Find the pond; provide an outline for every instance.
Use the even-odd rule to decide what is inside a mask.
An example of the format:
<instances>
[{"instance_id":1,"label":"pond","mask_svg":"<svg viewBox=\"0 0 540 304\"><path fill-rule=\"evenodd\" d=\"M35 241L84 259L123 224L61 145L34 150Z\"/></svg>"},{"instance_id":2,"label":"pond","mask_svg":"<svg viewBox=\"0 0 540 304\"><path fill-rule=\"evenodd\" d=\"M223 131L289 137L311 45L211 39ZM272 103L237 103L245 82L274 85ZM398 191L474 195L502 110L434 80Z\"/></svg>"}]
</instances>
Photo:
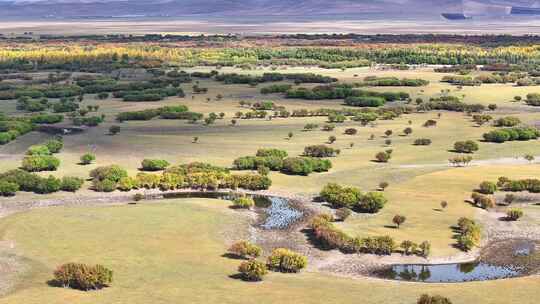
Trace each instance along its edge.
<instances>
[{"instance_id":1,"label":"pond","mask_svg":"<svg viewBox=\"0 0 540 304\"><path fill-rule=\"evenodd\" d=\"M382 278L394 280L433 283L445 282L447 283L492 280L524 276L530 274L537 273L540 268L540 254L538 251L538 241L523 239L508 239L490 243L483 249L479 259L475 262L431 265L415 264L400 264L385 266L372 272L372 275Z\"/></svg>"},{"instance_id":2,"label":"pond","mask_svg":"<svg viewBox=\"0 0 540 304\"><path fill-rule=\"evenodd\" d=\"M522 269L518 267L508 266L502 266L492 265L482 262L473 262L469 263L442 264L434 265L409 264L397 265L393 265L381 270L374 272L376 276L387 279L405 281L410 281L432 283L441 283L462 282L492 280L515 277L523 275Z\"/></svg>"},{"instance_id":3,"label":"pond","mask_svg":"<svg viewBox=\"0 0 540 304\"><path fill-rule=\"evenodd\" d=\"M303 213L291 206L290 200L285 198L272 196L254 195L249 195L254 199L256 208L260 210L264 215L264 219L260 226L261 228L270 230L273 229L285 229L298 220L302 218ZM232 200L239 195L238 194L225 192L180 192L176 193L163 194L163 198L167 199L190 198L205 198L227 200Z\"/></svg>"}]
</instances>

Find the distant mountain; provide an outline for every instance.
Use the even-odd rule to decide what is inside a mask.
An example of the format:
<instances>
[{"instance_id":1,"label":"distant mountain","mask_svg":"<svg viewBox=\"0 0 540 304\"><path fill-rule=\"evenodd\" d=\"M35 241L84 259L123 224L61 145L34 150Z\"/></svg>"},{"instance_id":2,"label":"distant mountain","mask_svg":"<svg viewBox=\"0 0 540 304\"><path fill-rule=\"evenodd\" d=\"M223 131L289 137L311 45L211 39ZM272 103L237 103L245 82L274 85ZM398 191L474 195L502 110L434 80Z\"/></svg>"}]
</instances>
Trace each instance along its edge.
<instances>
[{"instance_id":1,"label":"distant mountain","mask_svg":"<svg viewBox=\"0 0 540 304\"><path fill-rule=\"evenodd\" d=\"M333 0L195 0L80 0L0 0L0 17L24 17L28 18L43 17L71 18L76 17L106 17L135 15L154 16L180 16L204 14L225 15L303 15L373 13L406 13L431 14L436 15L461 2L456 0Z\"/></svg>"},{"instance_id":2,"label":"distant mountain","mask_svg":"<svg viewBox=\"0 0 540 304\"><path fill-rule=\"evenodd\" d=\"M191 15L242 16L276 15L283 16L290 16L294 15L307 17L315 15L373 13L408 16L420 15L437 16L441 13L459 13L466 9L471 9L476 12L489 14L493 11L508 11L511 6L515 5L522 6L533 5L534 0L371 0L0 0L0 17L36 18L40 17L63 18L108 17L131 16L187 16Z\"/></svg>"}]
</instances>

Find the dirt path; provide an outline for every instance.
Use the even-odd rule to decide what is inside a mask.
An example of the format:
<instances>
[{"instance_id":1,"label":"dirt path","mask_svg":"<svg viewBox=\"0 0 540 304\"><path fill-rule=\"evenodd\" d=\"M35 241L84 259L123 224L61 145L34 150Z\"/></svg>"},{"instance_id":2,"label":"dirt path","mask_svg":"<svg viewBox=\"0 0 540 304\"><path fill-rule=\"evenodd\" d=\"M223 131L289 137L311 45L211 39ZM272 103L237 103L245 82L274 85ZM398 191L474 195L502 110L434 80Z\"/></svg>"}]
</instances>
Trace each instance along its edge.
<instances>
[{"instance_id":1,"label":"dirt path","mask_svg":"<svg viewBox=\"0 0 540 304\"><path fill-rule=\"evenodd\" d=\"M492 159L478 160L473 160L468 166L476 166L499 165L517 165L532 164L536 164L540 163L540 155L537 155L534 160L530 162L526 160L522 157L509 157ZM413 164L399 165L398 168L428 168L449 167L453 167L448 163L437 163L433 164Z\"/></svg>"}]
</instances>

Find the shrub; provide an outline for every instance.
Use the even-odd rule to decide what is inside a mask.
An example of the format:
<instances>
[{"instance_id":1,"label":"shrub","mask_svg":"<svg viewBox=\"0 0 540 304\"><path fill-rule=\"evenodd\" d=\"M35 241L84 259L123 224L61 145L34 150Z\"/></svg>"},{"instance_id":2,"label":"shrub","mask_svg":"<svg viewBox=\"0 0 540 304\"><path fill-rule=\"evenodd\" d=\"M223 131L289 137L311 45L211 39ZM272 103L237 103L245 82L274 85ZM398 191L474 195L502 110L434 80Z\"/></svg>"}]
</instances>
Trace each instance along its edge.
<instances>
[{"instance_id":1,"label":"shrub","mask_svg":"<svg viewBox=\"0 0 540 304\"><path fill-rule=\"evenodd\" d=\"M30 146L26 152L26 155L33 155L37 156L42 155L51 155L51 152L47 146L43 145L33 145L35 146Z\"/></svg>"},{"instance_id":2,"label":"shrub","mask_svg":"<svg viewBox=\"0 0 540 304\"><path fill-rule=\"evenodd\" d=\"M468 251L479 244L481 235L480 227L476 223L476 222L467 218L462 217L458 220L459 234L457 238L458 246L463 250Z\"/></svg>"},{"instance_id":3,"label":"shrub","mask_svg":"<svg viewBox=\"0 0 540 304\"><path fill-rule=\"evenodd\" d=\"M431 145L432 142L431 139L423 138L419 138L414 141L414 145L420 145L424 146Z\"/></svg>"},{"instance_id":4,"label":"shrub","mask_svg":"<svg viewBox=\"0 0 540 304\"><path fill-rule=\"evenodd\" d=\"M432 296L425 294L424 294L420 296L421 297L417 300L417 304L452 304L452 303L448 298L444 297L438 295Z\"/></svg>"},{"instance_id":5,"label":"shrub","mask_svg":"<svg viewBox=\"0 0 540 304\"><path fill-rule=\"evenodd\" d=\"M61 181L61 184L60 189L64 191L73 192L77 191L81 188L84 182L84 180L80 178L76 177L63 177Z\"/></svg>"},{"instance_id":6,"label":"shrub","mask_svg":"<svg viewBox=\"0 0 540 304\"><path fill-rule=\"evenodd\" d=\"M64 145L62 140L56 139L52 139L54 140L49 140L45 145L51 153L59 153L63 147Z\"/></svg>"},{"instance_id":7,"label":"shrub","mask_svg":"<svg viewBox=\"0 0 540 304\"><path fill-rule=\"evenodd\" d=\"M437 125L437 121L430 119L431 120L427 120L423 125L425 127L433 127Z\"/></svg>"},{"instance_id":8,"label":"shrub","mask_svg":"<svg viewBox=\"0 0 540 304\"><path fill-rule=\"evenodd\" d=\"M381 209L382 209L387 202L388 200L384 197L383 193L377 192L369 192L364 195L362 195L358 204L358 208L361 212L372 213L376 213Z\"/></svg>"},{"instance_id":9,"label":"shrub","mask_svg":"<svg viewBox=\"0 0 540 304\"><path fill-rule=\"evenodd\" d=\"M506 214L507 214L507 219L511 220L512 221L516 221L523 216L524 212L520 209L514 208L510 209L509 209Z\"/></svg>"},{"instance_id":10,"label":"shrub","mask_svg":"<svg viewBox=\"0 0 540 304\"><path fill-rule=\"evenodd\" d=\"M171 164L168 161L159 159L144 159L141 164L142 170L145 171L158 171L163 170Z\"/></svg>"},{"instance_id":11,"label":"shrub","mask_svg":"<svg viewBox=\"0 0 540 304\"><path fill-rule=\"evenodd\" d=\"M495 202L493 198L487 195L484 195L479 193L473 192L471 197L472 197L474 203L479 207L485 209L494 208L495 206Z\"/></svg>"},{"instance_id":12,"label":"shrub","mask_svg":"<svg viewBox=\"0 0 540 304\"><path fill-rule=\"evenodd\" d=\"M45 178L41 178L35 187L34 193L35 192L41 194L47 194L56 192L60 190L61 186L61 180L51 175L49 177Z\"/></svg>"},{"instance_id":13,"label":"shrub","mask_svg":"<svg viewBox=\"0 0 540 304\"><path fill-rule=\"evenodd\" d=\"M233 244L232 244L228 251L233 254L240 257L247 258L247 257L256 258L260 256L262 252L262 248L247 241L240 241Z\"/></svg>"},{"instance_id":14,"label":"shrub","mask_svg":"<svg viewBox=\"0 0 540 304\"><path fill-rule=\"evenodd\" d=\"M336 211L336 215L341 221L345 221L351 214L352 213L350 209L345 207L344 207L337 210Z\"/></svg>"},{"instance_id":15,"label":"shrub","mask_svg":"<svg viewBox=\"0 0 540 304\"><path fill-rule=\"evenodd\" d=\"M357 133L357 129L353 128L347 128L344 133L347 135L356 135Z\"/></svg>"},{"instance_id":16,"label":"shrub","mask_svg":"<svg viewBox=\"0 0 540 304\"><path fill-rule=\"evenodd\" d=\"M386 152L378 152L375 156L376 161L379 162L384 163L388 162L391 158L391 154Z\"/></svg>"},{"instance_id":17,"label":"shrub","mask_svg":"<svg viewBox=\"0 0 540 304\"><path fill-rule=\"evenodd\" d=\"M495 183L487 181L483 181L479 186L479 192L483 194L494 194L497 190L497 186Z\"/></svg>"},{"instance_id":18,"label":"shrub","mask_svg":"<svg viewBox=\"0 0 540 304\"><path fill-rule=\"evenodd\" d=\"M513 127L520 124L521 122L520 118L509 116L505 117L503 117L498 119L494 121L494 125L498 127Z\"/></svg>"},{"instance_id":19,"label":"shrub","mask_svg":"<svg viewBox=\"0 0 540 304\"><path fill-rule=\"evenodd\" d=\"M284 248L278 248L273 250L271 254L268 258L267 263L271 269L283 272L298 272L307 266L307 258L300 254Z\"/></svg>"},{"instance_id":20,"label":"shrub","mask_svg":"<svg viewBox=\"0 0 540 304\"><path fill-rule=\"evenodd\" d=\"M454 143L454 150L459 153L472 153L479 150L479 148L478 144L474 141L470 140L465 140L467 141L459 141Z\"/></svg>"},{"instance_id":21,"label":"shrub","mask_svg":"<svg viewBox=\"0 0 540 304\"><path fill-rule=\"evenodd\" d=\"M429 241L424 241L419 245L420 251L420 255L426 258L430 255L431 249L431 245Z\"/></svg>"},{"instance_id":22,"label":"shrub","mask_svg":"<svg viewBox=\"0 0 540 304\"><path fill-rule=\"evenodd\" d=\"M55 157L48 155L31 155L25 157L22 162L22 168L27 171L31 172L50 171L56 171L60 164L60 160Z\"/></svg>"},{"instance_id":23,"label":"shrub","mask_svg":"<svg viewBox=\"0 0 540 304\"><path fill-rule=\"evenodd\" d=\"M509 128L494 130L484 134L483 135L484 140L489 142L502 143L508 141L517 141L515 140L525 141L534 139L538 139L540 136L540 130L534 127L512 127L514 128Z\"/></svg>"},{"instance_id":24,"label":"shrub","mask_svg":"<svg viewBox=\"0 0 540 304\"><path fill-rule=\"evenodd\" d=\"M288 155L288 153L286 151L278 149L259 149L256 154L257 157L278 157L282 159L287 157Z\"/></svg>"},{"instance_id":25,"label":"shrub","mask_svg":"<svg viewBox=\"0 0 540 304\"><path fill-rule=\"evenodd\" d=\"M331 204L335 208L344 208L342 207L352 208L359 202L362 195L361 191L359 189L351 187L343 187L337 184L333 183L329 183L322 189L320 193L320 197L325 201Z\"/></svg>"},{"instance_id":26,"label":"shrub","mask_svg":"<svg viewBox=\"0 0 540 304\"><path fill-rule=\"evenodd\" d=\"M67 287L87 291L93 289L100 289L108 286L112 283L113 273L112 271L101 265L97 265L91 266L83 264L71 263L60 265L54 272L54 278L57 283L66 288Z\"/></svg>"},{"instance_id":27,"label":"shrub","mask_svg":"<svg viewBox=\"0 0 540 304\"><path fill-rule=\"evenodd\" d=\"M401 215L395 215L392 220L392 221L396 226L399 230L401 224L402 224L406 221L406 217Z\"/></svg>"},{"instance_id":28,"label":"shrub","mask_svg":"<svg viewBox=\"0 0 540 304\"><path fill-rule=\"evenodd\" d=\"M93 187L95 191L100 192L112 192L116 190L117 184L117 183L113 181L108 179L103 179L105 180L93 180Z\"/></svg>"},{"instance_id":29,"label":"shrub","mask_svg":"<svg viewBox=\"0 0 540 304\"><path fill-rule=\"evenodd\" d=\"M243 279L247 281L261 281L264 276L268 273L267 266L262 262L254 260L248 260L250 261L245 261L240 264L238 270L241 274Z\"/></svg>"},{"instance_id":30,"label":"shrub","mask_svg":"<svg viewBox=\"0 0 540 304\"><path fill-rule=\"evenodd\" d=\"M309 157L295 157L293 158L286 158L283 162L283 167L281 171L284 173L294 175L302 175L306 176L313 172L325 172L332 168L332 163L328 160Z\"/></svg>"},{"instance_id":31,"label":"shrub","mask_svg":"<svg viewBox=\"0 0 540 304\"><path fill-rule=\"evenodd\" d=\"M233 200L233 205L235 208L248 209L252 208L255 204L253 198L246 196L244 197L239 197Z\"/></svg>"},{"instance_id":32,"label":"shrub","mask_svg":"<svg viewBox=\"0 0 540 304\"><path fill-rule=\"evenodd\" d=\"M377 236L375 237L368 237L361 240L361 246L363 252L368 253L380 255L390 255L394 250L396 246L395 241L391 237L387 236Z\"/></svg>"},{"instance_id":33,"label":"shrub","mask_svg":"<svg viewBox=\"0 0 540 304\"><path fill-rule=\"evenodd\" d=\"M115 182L118 182L121 178L126 177L128 176L126 170L117 165L112 165L108 166L104 166L93 169L90 173L90 177L91 177L96 180L101 181L107 180Z\"/></svg>"},{"instance_id":34,"label":"shrub","mask_svg":"<svg viewBox=\"0 0 540 304\"><path fill-rule=\"evenodd\" d=\"M90 153L86 153L80 157L80 160L81 164L86 165L91 164L96 159L95 155Z\"/></svg>"},{"instance_id":35,"label":"shrub","mask_svg":"<svg viewBox=\"0 0 540 304\"><path fill-rule=\"evenodd\" d=\"M330 147L323 145L311 145L313 146L308 146L304 148L304 154L305 156L322 158L323 157L331 157L336 155L337 154L337 150L331 147Z\"/></svg>"},{"instance_id":36,"label":"shrub","mask_svg":"<svg viewBox=\"0 0 540 304\"><path fill-rule=\"evenodd\" d=\"M114 126L110 126L109 130L109 134L114 135L118 134L121 130L121 127L117 125L112 125Z\"/></svg>"},{"instance_id":37,"label":"shrub","mask_svg":"<svg viewBox=\"0 0 540 304\"><path fill-rule=\"evenodd\" d=\"M19 185L13 182L6 181L0 180L0 195L5 197L10 196L14 196L19 189Z\"/></svg>"}]
</instances>

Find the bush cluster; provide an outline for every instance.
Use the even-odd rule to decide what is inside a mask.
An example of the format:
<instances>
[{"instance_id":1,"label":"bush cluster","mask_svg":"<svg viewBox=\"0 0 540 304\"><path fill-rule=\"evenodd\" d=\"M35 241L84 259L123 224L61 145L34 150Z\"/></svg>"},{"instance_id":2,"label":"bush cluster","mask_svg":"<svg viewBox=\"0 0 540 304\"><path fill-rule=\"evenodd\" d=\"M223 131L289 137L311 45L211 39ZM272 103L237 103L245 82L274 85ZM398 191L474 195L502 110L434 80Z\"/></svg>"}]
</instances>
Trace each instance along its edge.
<instances>
[{"instance_id":1,"label":"bush cluster","mask_svg":"<svg viewBox=\"0 0 540 304\"><path fill-rule=\"evenodd\" d=\"M497 183L498 188L504 191L516 192L527 191L533 193L540 193L540 179L530 179L512 180L505 177L500 177Z\"/></svg>"},{"instance_id":2,"label":"bush cluster","mask_svg":"<svg viewBox=\"0 0 540 304\"><path fill-rule=\"evenodd\" d=\"M54 279L57 283L67 289L67 287L86 291L100 289L104 287L108 287L112 282L113 278L113 271L101 265L90 266L85 264L73 263L68 263L59 266L54 272Z\"/></svg>"},{"instance_id":3,"label":"bush cluster","mask_svg":"<svg viewBox=\"0 0 540 304\"><path fill-rule=\"evenodd\" d=\"M454 151L455 151L459 153L474 153L474 152L479 150L479 146L478 143L472 140L468 140L464 141L458 141L454 143Z\"/></svg>"},{"instance_id":4,"label":"bush cluster","mask_svg":"<svg viewBox=\"0 0 540 304\"><path fill-rule=\"evenodd\" d=\"M267 267L265 263L255 260L250 260L244 262L240 264L238 270L242 276L243 280L248 281L261 281L264 276L268 273Z\"/></svg>"},{"instance_id":5,"label":"bush cluster","mask_svg":"<svg viewBox=\"0 0 540 304\"><path fill-rule=\"evenodd\" d=\"M326 157L332 157L339 153L339 150L325 145L312 145L310 146L306 146L304 149L304 156L311 157L323 158Z\"/></svg>"},{"instance_id":6,"label":"bush cluster","mask_svg":"<svg viewBox=\"0 0 540 304\"><path fill-rule=\"evenodd\" d=\"M53 171L57 170L60 165L60 160L54 156L48 155L28 155L23 159L22 163L21 168L29 172Z\"/></svg>"},{"instance_id":7,"label":"bush cluster","mask_svg":"<svg viewBox=\"0 0 540 304\"><path fill-rule=\"evenodd\" d=\"M362 193L359 188L351 187L344 187L334 183L329 183L320 191L320 197L325 201L331 204L335 208L341 208L345 207L359 212L372 213L377 213L388 202L383 193L375 192Z\"/></svg>"},{"instance_id":8,"label":"bush cluster","mask_svg":"<svg viewBox=\"0 0 540 304\"><path fill-rule=\"evenodd\" d=\"M458 220L458 234L457 241L458 245L462 250L466 251L470 250L479 244L481 237L481 233L480 226L473 220L463 217Z\"/></svg>"},{"instance_id":9,"label":"bush cluster","mask_svg":"<svg viewBox=\"0 0 540 304\"><path fill-rule=\"evenodd\" d=\"M255 203L252 197L246 196L241 196L243 197L238 197L233 200L233 206L236 208L244 209L248 209L252 208L255 204Z\"/></svg>"},{"instance_id":10,"label":"bush cluster","mask_svg":"<svg viewBox=\"0 0 540 304\"><path fill-rule=\"evenodd\" d=\"M540 130L534 127L512 127L514 128L509 128L494 130L487 133L483 134L483 138L488 142L502 143L508 141L517 141L515 140L526 141L540 138Z\"/></svg>"},{"instance_id":11,"label":"bush cluster","mask_svg":"<svg viewBox=\"0 0 540 304\"><path fill-rule=\"evenodd\" d=\"M262 248L247 241L243 240L232 244L228 251L232 254L233 254L240 257L247 258L255 258L259 257L262 253Z\"/></svg>"},{"instance_id":12,"label":"bush cluster","mask_svg":"<svg viewBox=\"0 0 540 304\"><path fill-rule=\"evenodd\" d=\"M158 171L163 170L171 164L168 161L159 159L144 159L141 164L141 167L143 171Z\"/></svg>"},{"instance_id":13,"label":"bush cluster","mask_svg":"<svg viewBox=\"0 0 540 304\"><path fill-rule=\"evenodd\" d=\"M271 255L267 258L267 263L270 268L277 271L290 273L294 273L298 272L303 269L307 266L307 257L295 252L288 249L282 248L277 248L272 251Z\"/></svg>"},{"instance_id":14,"label":"bush cluster","mask_svg":"<svg viewBox=\"0 0 540 304\"><path fill-rule=\"evenodd\" d=\"M75 177L64 177L63 179L59 179L51 175L47 177L42 177L36 174L17 169L0 174L0 194L7 196L13 195L18 191L23 191L32 192L40 194L46 194L56 192L61 190L70 191L76 191L82 186L83 180Z\"/></svg>"}]
</instances>

